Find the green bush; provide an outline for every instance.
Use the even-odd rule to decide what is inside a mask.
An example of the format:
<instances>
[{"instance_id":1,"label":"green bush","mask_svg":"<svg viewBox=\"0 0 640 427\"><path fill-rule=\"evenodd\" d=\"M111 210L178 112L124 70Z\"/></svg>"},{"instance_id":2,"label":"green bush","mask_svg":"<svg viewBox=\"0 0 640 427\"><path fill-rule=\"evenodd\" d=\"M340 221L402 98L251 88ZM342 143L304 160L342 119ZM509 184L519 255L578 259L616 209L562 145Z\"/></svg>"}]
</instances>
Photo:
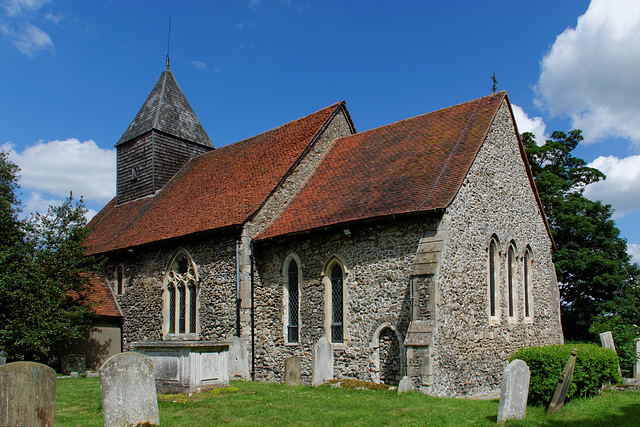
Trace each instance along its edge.
<instances>
[{"instance_id":1,"label":"green bush","mask_svg":"<svg viewBox=\"0 0 640 427\"><path fill-rule=\"evenodd\" d=\"M532 405L545 405L549 404L554 393L560 376L571 354L573 347L578 349L573 376L566 398L579 397L588 397L597 394L603 386L609 383L617 383L621 381L618 371L618 355L612 350L603 348L594 344L567 344L550 346L522 348L513 354L509 360L520 359L525 361L531 372L528 403Z\"/></svg>"}]
</instances>

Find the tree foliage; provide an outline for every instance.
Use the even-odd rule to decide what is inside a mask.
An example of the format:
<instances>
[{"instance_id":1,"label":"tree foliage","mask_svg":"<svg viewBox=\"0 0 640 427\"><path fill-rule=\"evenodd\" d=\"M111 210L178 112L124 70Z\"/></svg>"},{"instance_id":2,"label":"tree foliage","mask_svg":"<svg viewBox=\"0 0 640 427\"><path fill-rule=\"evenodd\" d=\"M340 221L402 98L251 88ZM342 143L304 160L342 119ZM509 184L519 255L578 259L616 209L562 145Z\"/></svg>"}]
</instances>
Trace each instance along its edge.
<instances>
[{"instance_id":1,"label":"tree foliage","mask_svg":"<svg viewBox=\"0 0 640 427\"><path fill-rule=\"evenodd\" d=\"M37 214L26 220L18 220L19 205L16 193L18 189L18 169L2 151L0 159L1 186L0 265L0 348L7 352L9 359L49 362L55 349L81 337L91 321L93 314L86 300L91 272L98 271L99 263L92 257L86 257L82 243L86 234L85 208L82 199L75 202L71 194L60 206L51 206L46 214Z\"/></svg>"},{"instance_id":2,"label":"tree foliage","mask_svg":"<svg viewBox=\"0 0 640 427\"><path fill-rule=\"evenodd\" d=\"M637 266L632 264L628 253L626 240L620 237L620 232L612 218L613 210L610 205L590 200L583 195L586 186L606 178L600 170L588 167L585 161L570 154L582 139L581 130L573 130L567 133L556 131L544 145L537 146L531 133L523 133L522 138L541 201L544 207L556 247L554 258L561 294L563 330L567 339L588 340L593 338L590 328L601 313L611 313L617 301L629 294L630 288L640 276Z\"/></svg>"}]
</instances>

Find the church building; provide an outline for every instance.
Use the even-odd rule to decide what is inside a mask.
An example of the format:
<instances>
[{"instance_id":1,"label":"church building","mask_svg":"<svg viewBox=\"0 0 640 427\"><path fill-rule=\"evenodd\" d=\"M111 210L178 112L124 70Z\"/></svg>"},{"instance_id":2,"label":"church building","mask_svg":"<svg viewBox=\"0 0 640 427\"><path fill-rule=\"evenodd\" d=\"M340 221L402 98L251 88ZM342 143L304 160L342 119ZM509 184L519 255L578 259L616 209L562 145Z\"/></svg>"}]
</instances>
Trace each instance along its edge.
<instances>
[{"instance_id":1,"label":"church building","mask_svg":"<svg viewBox=\"0 0 640 427\"><path fill-rule=\"evenodd\" d=\"M123 317L123 350L132 350L132 342L197 340L223 342L236 335L246 342L249 369L255 380L282 381L287 357L299 355L303 382L311 383L314 344L323 336L333 345L335 377L393 384L407 374L417 388L437 396L483 395L497 392L509 356L521 347L563 343L558 286L552 259L553 243L506 92L497 93L367 131L357 132L344 102L337 103L247 139L216 148L196 116L167 66L130 125L117 143L117 195L92 219L86 244L89 253L108 257L105 273Z\"/></svg>"}]
</instances>

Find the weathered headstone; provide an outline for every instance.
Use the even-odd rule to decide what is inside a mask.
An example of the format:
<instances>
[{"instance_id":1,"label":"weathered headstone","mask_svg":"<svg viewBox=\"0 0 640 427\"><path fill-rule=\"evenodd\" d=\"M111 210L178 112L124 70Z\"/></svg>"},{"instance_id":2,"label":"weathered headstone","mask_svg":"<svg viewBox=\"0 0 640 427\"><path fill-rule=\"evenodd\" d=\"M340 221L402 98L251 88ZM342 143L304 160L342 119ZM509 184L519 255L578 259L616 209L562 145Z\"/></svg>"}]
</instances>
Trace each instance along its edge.
<instances>
[{"instance_id":1,"label":"weathered headstone","mask_svg":"<svg viewBox=\"0 0 640 427\"><path fill-rule=\"evenodd\" d=\"M640 338L636 338L635 340L636 350L636 362L634 366L634 377L636 380L640 380Z\"/></svg>"},{"instance_id":2,"label":"weathered headstone","mask_svg":"<svg viewBox=\"0 0 640 427\"><path fill-rule=\"evenodd\" d=\"M612 350L617 351L616 350L611 331L607 331L599 334L602 347L612 349Z\"/></svg>"},{"instance_id":3,"label":"weathered headstone","mask_svg":"<svg viewBox=\"0 0 640 427\"><path fill-rule=\"evenodd\" d=\"M322 337L316 344L314 347L313 372L312 386L317 386L322 384L326 381L333 379L334 364L333 349L331 344L326 337Z\"/></svg>"},{"instance_id":4,"label":"weathered headstone","mask_svg":"<svg viewBox=\"0 0 640 427\"><path fill-rule=\"evenodd\" d=\"M547 416L558 410L563 406L568 389L572 379L576 357L578 350L574 348L568 361L558 380L557 386L547 412Z\"/></svg>"},{"instance_id":5,"label":"weathered headstone","mask_svg":"<svg viewBox=\"0 0 640 427\"><path fill-rule=\"evenodd\" d=\"M2 366L6 364L6 359L7 353L4 351L0 351L0 366Z\"/></svg>"},{"instance_id":6,"label":"weathered headstone","mask_svg":"<svg viewBox=\"0 0 640 427\"><path fill-rule=\"evenodd\" d=\"M404 376L399 383L397 391L399 395L400 394L411 391L415 391L415 389L409 377L408 376Z\"/></svg>"},{"instance_id":7,"label":"weathered headstone","mask_svg":"<svg viewBox=\"0 0 640 427\"><path fill-rule=\"evenodd\" d=\"M615 352L617 353L612 334L610 331L609 331L599 334L601 342L602 347L605 348L611 349ZM620 366L618 364L618 371L620 376L622 377L622 374Z\"/></svg>"},{"instance_id":8,"label":"weathered headstone","mask_svg":"<svg viewBox=\"0 0 640 427\"><path fill-rule=\"evenodd\" d=\"M84 372L86 369L86 359L85 355L79 354L70 354L65 356L61 360L61 369L63 373L68 374L75 372Z\"/></svg>"},{"instance_id":9,"label":"weathered headstone","mask_svg":"<svg viewBox=\"0 0 640 427\"><path fill-rule=\"evenodd\" d=\"M104 421L104 427L145 424L159 424L159 417L153 364L150 358L139 353L133 352L116 354L105 362L100 369L100 380Z\"/></svg>"},{"instance_id":10,"label":"weathered headstone","mask_svg":"<svg viewBox=\"0 0 640 427\"><path fill-rule=\"evenodd\" d=\"M294 355L290 357L285 360L285 370L284 385L301 385L300 374L301 371L300 366L300 358Z\"/></svg>"},{"instance_id":11,"label":"weathered headstone","mask_svg":"<svg viewBox=\"0 0 640 427\"><path fill-rule=\"evenodd\" d=\"M248 351L245 340L236 336L232 336L227 340L229 343L229 379L242 379L246 380L250 379L249 364Z\"/></svg>"},{"instance_id":12,"label":"weathered headstone","mask_svg":"<svg viewBox=\"0 0 640 427\"><path fill-rule=\"evenodd\" d=\"M13 362L0 367L0 426L54 426L54 419L56 388L56 372L48 366L33 362Z\"/></svg>"},{"instance_id":13,"label":"weathered headstone","mask_svg":"<svg viewBox=\"0 0 640 427\"><path fill-rule=\"evenodd\" d=\"M498 423L503 423L509 420L520 420L525 418L530 379L530 369L523 360L515 359L505 369L503 374L497 420Z\"/></svg>"}]
</instances>

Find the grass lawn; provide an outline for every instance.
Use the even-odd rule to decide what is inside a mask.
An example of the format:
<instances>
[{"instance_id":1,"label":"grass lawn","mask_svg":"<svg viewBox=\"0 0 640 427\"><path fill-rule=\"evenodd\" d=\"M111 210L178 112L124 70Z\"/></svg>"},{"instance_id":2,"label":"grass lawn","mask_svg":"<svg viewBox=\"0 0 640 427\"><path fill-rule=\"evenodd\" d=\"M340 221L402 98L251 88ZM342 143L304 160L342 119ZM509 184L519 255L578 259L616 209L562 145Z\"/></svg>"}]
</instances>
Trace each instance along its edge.
<instances>
[{"instance_id":1,"label":"grass lawn","mask_svg":"<svg viewBox=\"0 0 640 427\"><path fill-rule=\"evenodd\" d=\"M360 390L329 387L287 386L276 384L233 381L231 388L188 397L181 395L159 397L160 426L200 426L230 424L247 426L298 425L444 425L496 425L498 400L486 401L437 398L416 393L397 394L389 391ZM550 417L545 416L546 408L529 406L525 420L506 424L517 426L640 426L640 392L620 392L608 391L592 399L574 400ZM103 426L99 380L95 378L58 379L55 420L57 426Z\"/></svg>"}]
</instances>

